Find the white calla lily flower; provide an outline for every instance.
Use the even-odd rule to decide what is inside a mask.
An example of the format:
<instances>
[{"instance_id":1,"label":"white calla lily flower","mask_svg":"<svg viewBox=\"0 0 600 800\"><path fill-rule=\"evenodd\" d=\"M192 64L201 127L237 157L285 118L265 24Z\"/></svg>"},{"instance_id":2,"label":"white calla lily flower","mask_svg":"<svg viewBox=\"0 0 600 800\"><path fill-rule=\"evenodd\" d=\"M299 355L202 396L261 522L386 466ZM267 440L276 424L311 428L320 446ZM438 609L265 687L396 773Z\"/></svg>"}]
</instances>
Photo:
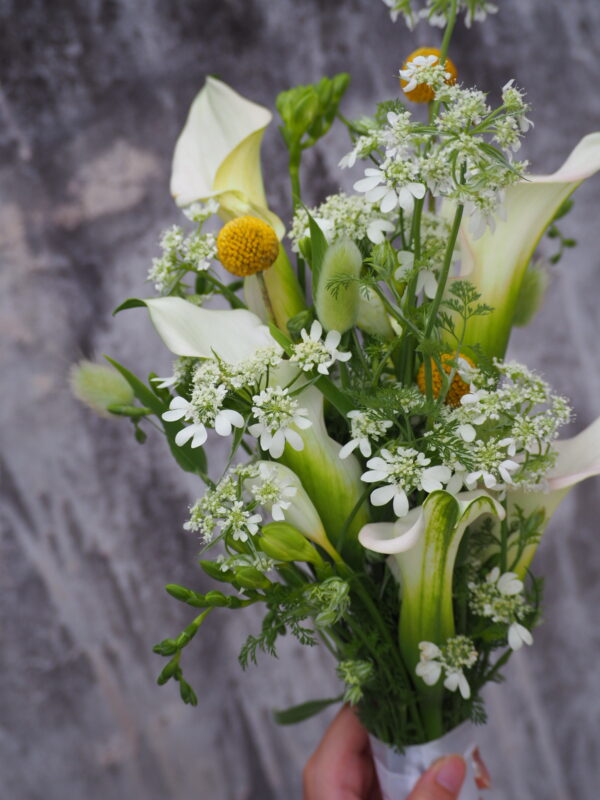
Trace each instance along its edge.
<instances>
[{"instance_id":1,"label":"white calla lily flower","mask_svg":"<svg viewBox=\"0 0 600 800\"><path fill-rule=\"evenodd\" d=\"M502 213L497 214L494 229L488 229L478 240L471 235L466 222L461 228L461 277L470 280L481 294L481 301L493 307L494 311L484 316L474 316L468 322L464 344L481 346L489 356L504 357L513 322L517 301L525 273L534 251L548 226L563 203L584 180L600 170L600 131L584 137L557 171L549 175L531 175L522 181L507 188Z\"/></svg>"},{"instance_id":2,"label":"white calla lily flower","mask_svg":"<svg viewBox=\"0 0 600 800\"><path fill-rule=\"evenodd\" d=\"M285 494L285 507L283 511L283 519L310 540L317 544L327 551L331 551L331 544L328 539L322 522L318 512L296 473L288 467L275 461L258 461L259 476L248 479L245 483L250 488L259 486L265 482L274 480L282 487ZM267 509L272 512L272 507Z\"/></svg>"},{"instance_id":3,"label":"white calla lily flower","mask_svg":"<svg viewBox=\"0 0 600 800\"><path fill-rule=\"evenodd\" d=\"M249 359L259 348L279 346L259 317L244 309L218 310L199 307L181 298L171 297L161 297L142 301L148 309L152 322L167 348L176 355L200 358L210 358L216 355L224 361L231 363L236 363Z\"/></svg>"},{"instance_id":4,"label":"white calla lily flower","mask_svg":"<svg viewBox=\"0 0 600 800\"><path fill-rule=\"evenodd\" d=\"M399 577L402 594L403 612L401 616L400 642L407 663L412 670L419 661L419 643L425 641L440 644L455 635L452 601L452 588L455 558L463 535L468 525L484 514L491 514L502 520L505 515L503 507L485 491L464 492L454 496L441 489L430 494L422 506L411 510L404 518L394 523L371 523L363 527L359 534L359 542L368 549L389 555L395 563L392 567L393 574Z\"/></svg>"},{"instance_id":5,"label":"white calla lily flower","mask_svg":"<svg viewBox=\"0 0 600 800\"><path fill-rule=\"evenodd\" d=\"M272 114L268 109L243 97L222 81L208 76L204 87L193 101L187 121L176 144L173 160L171 179L171 191L178 205L186 206L195 201L213 198L218 199L220 216L227 221L245 215L255 216L267 222L281 239L285 232L284 224L268 207L263 184L260 157L261 144L265 129L272 119ZM263 275L268 295L267 303L255 285L249 291L251 308L265 320L272 318L282 330L286 330L287 320L305 308L304 295L282 246L275 262ZM255 277L245 278L245 284L258 282Z\"/></svg>"},{"instance_id":6,"label":"white calla lily flower","mask_svg":"<svg viewBox=\"0 0 600 800\"><path fill-rule=\"evenodd\" d=\"M218 199L222 215L227 219L247 214L252 214L266 220L282 238L284 229L280 219L268 209L261 172L260 151L264 131L272 119L272 114L268 109L243 97L222 81L208 77L204 86L192 103L186 123L177 141L174 153L171 177L171 192L178 205L184 206L213 197Z\"/></svg>"},{"instance_id":7,"label":"white calla lily flower","mask_svg":"<svg viewBox=\"0 0 600 800\"><path fill-rule=\"evenodd\" d=\"M280 460L296 474L311 498L322 521L330 541L351 563L360 550L357 540L358 533L368 520L366 501L356 508L365 488L360 479L361 469L358 461L353 454L342 461L339 456L341 445L329 436L324 419L324 398L320 391L313 386L309 386L296 396L310 422L311 426L297 431L303 442L303 449L298 451L287 445ZM284 362L271 371L270 384L284 387L294 381L290 391L294 391L306 383L306 378L297 367L289 362ZM346 524L352 514L351 522Z\"/></svg>"}]
</instances>

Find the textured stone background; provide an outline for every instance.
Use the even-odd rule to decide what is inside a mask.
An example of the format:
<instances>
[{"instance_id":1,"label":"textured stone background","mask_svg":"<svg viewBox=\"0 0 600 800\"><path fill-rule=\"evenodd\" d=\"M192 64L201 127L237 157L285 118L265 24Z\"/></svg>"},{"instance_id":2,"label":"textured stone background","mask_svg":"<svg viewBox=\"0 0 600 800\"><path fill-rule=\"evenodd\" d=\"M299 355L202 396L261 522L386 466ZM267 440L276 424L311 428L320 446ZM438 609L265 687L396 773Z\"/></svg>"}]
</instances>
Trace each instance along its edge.
<instances>
[{"instance_id":1,"label":"textured stone background","mask_svg":"<svg viewBox=\"0 0 600 800\"><path fill-rule=\"evenodd\" d=\"M326 717L280 731L269 720L270 709L335 691L332 667L325 654L286 644L278 662L264 659L243 678L235 658L246 631L260 624L254 614L216 613L186 657L186 669L201 698L198 710L182 706L172 685L159 689L154 682L161 660L150 652L154 642L183 628L190 614L161 590L168 580L205 586L194 566L197 544L181 531L187 505L200 488L177 472L158 436L142 447L134 445L127 422L98 420L72 400L66 387L67 368L77 357L110 353L139 372L168 370L169 360L140 311L111 319L110 312L124 297L144 293L144 278L160 229L178 219L167 190L171 151L190 102L208 72L216 73L252 98L271 106L277 90L344 69L354 74L344 111L350 116L397 90L394 75L404 53L431 40L425 27L411 37L400 23L392 27L380 0L333 2L278 0L28 0L1 0L0 187L2 438L2 560L0 766L2 797L12 800L119 800L299 798L301 767L320 736ZM536 647L515 657L505 686L493 686L488 695L491 723L481 736L503 800L561 800L596 797L600 780L597 753L600 708L598 607L600 603L599 484L588 483L566 501L540 554L537 567L548 575L546 622L536 635ZM581 136L599 126L598 70L600 10L597 0L501 0L498 18L468 33L460 26L452 53L465 80L490 90L514 76L529 89L535 124L527 151L537 171L552 171ZM598 215L600 180L582 189L564 230L581 241L556 270L545 309L530 328L514 337L513 354L527 359L573 399L580 428L600 412ZM337 161L347 145L340 130L309 159L303 180L310 200L338 187ZM283 149L273 128L265 140L265 174L271 202L282 214L288 211Z\"/></svg>"}]
</instances>

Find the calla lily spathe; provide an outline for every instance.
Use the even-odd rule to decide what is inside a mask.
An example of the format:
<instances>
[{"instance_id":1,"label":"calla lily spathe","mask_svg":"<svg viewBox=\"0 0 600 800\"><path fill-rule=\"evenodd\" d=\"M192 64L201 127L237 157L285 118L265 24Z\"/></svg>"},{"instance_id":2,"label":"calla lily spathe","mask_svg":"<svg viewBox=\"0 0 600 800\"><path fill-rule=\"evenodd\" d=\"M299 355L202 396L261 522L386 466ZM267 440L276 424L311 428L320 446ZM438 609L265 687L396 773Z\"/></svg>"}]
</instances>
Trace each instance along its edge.
<instances>
[{"instance_id":1,"label":"calla lily spathe","mask_svg":"<svg viewBox=\"0 0 600 800\"><path fill-rule=\"evenodd\" d=\"M297 430L303 441L303 449L299 452L287 446L280 460L298 476L313 502L334 547L352 563L360 550L357 539L359 531L368 520L366 501L358 505L365 490L360 478L361 472L359 462L353 455L343 460L338 457L342 446L329 436L325 423L323 395L313 385L301 392L298 398L312 424L307 429ZM273 369L271 383L286 386L295 376L300 374L300 370L287 361ZM305 379L301 374L292 389L303 385ZM352 516L350 524L345 523Z\"/></svg>"},{"instance_id":2,"label":"calla lily spathe","mask_svg":"<svg viewBox=\"0 0 600 800\"><path fill-rule=\"evenodd\" d=\"M260 160L260 149L264 132L272 118L271 112L266 108L243 97L222 81L207 76L205 84L192 103L186 123L177 141L173 158L171 178L171 192L178 205L184 206L213 197L218 198L222 215L227 219L250 213L260 217L273 226L281 238L283 231L281 220L269 211L264 190Z\"/></svg>"},{"instance_id":3,"label":"calla lily spathe","mask_svg":"<svg viewBox=\"0 0 600 800\"><path fill-rule=\"evenodd\" d=\"M359 533L359 542L368 549L389 555L390 568L400 582L402 597L402 612L400 616L399 643L409 671L414 672L420 656L419 643L428 641L440 646L455 635L452 588L455 561L459 546L466 528L483 514L491 514L501 520L505 514L503 507L485 491L466 492L455 495L441 490L430 493L422 506L411 510L407 516L395 523L374 523L366 525ZM442 732L441 705L442 687L436 686L423 689L423 715L428 735L434 738Z\"/></svg>"},{"instance_id":4,"label":"calla lily spathe","mask_svg":"<svg viewBox=\"0 0 600 800\"><path fill-rule=\"evenodd\" d=\"M183 206L213 197L218 199L220 215L226 220L246 215L256 216L271 225L281 240L285 231L283 223L268 207L262 177L260 151L263 135L273 116L268 109L243 97L222 81L208 77L204 86L193 102L185 125L177 141L174 153L171 178L171 191L178 205ZM277 260L264 274L268 295L266 304L255 288L252 296L257 299L251 308L265 320L272 319L284 331L288 319L306 308L304 298L283 246ZM255 284L258 280L254 277L245 281Z\"/></svg>"},{"instance_id":5,"label":"calla lily spathe","mask_svg":"<svg viewBox=\"0 0 600 800\"><path fill-rule=\"evenodd\" d=\"M216 355L224 361L231 363L237 363L251 357L259 348L268 347L280 348L271 335L267 326L253 313L244 309L218 310L199 307L181 298L171 297L162 297L142 301L148 309L152 321L159 335L168 349L176 355L200 358L210 358Z\"/></svg>"},{"instance_id":6,"label":"calla lily spathe","mask_svg":"<svg viewBox=\"0 0 600 800\"><path fill-rule=\"evenodd\" d=\"M478 239L473 238L467 221L462 225L460 234L461 254L461 276L471 281L482 295L481 301L493 307L494 311L488 315L473 317L468 321L464 345L480 345L489 356L503 357L508 344L517 301L527 267L538 243L562 204L584 180L600 170L600 131L584 137L557 171L549 175L532 175L507 189L503 206L504 218L498 214L494 230L489 229Z\"/></svg>"},{"instance_id":7,"label":"calla lily spathe","mask_svg":"<svg viewBox=\"0 0 600 800\"><path fill-rule=\"evenodd\" d=\"M390 555L392 570L399 578L402 587L403 605L400 640L408 662L414 666L419 658L418 645L421 640L442 643L454 635L454 621L452 609L452 581L456 554L466 527L483 514L490 513L503 520L505 513L503 507L485 491L463 492L455 496L442 489L429 494L423 505L413 509L403 518L393 523L369 523L359 532L359 541L365 548Z\"/></svg>"},{"instance_id":8,"label":"calla lily spathe","mask_svg":"<svg viewBox=\"0 0 600 800\"><path fill-rule=\"evenodd\" d=\"M299 478L289 467L275 461L258 461L257 465L260 471L262 464L282 486L293 490L286 499L286 505L283 515L285 521L309 539L323 548L326 552L331 552L332 548L319 515L312 501ZM247 480L247 485L251 487L260 483L260 479L252 478Z\"/></svg>"}]
</instances>

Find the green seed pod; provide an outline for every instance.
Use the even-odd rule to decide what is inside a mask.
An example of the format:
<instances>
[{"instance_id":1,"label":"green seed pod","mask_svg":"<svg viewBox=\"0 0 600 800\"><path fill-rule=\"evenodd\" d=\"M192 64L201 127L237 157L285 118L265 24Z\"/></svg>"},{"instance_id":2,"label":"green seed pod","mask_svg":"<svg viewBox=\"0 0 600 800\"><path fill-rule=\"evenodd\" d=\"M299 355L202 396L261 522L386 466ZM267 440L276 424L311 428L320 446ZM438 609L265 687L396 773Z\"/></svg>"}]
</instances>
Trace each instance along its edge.
<instances>
[{"instance_id":1,"label":"green seed pod","mask_svg":"<svg viewBox=\"0 0 600 800\"><path fill-rule=\"evenodd\" d=\"M132 405L135 398L133 391L123 376L113 368L86 360L83 360L71 367L69 378L71 390L74 396L101 416L110 417L109 406L121 407Z\"/></svg>"},{"instance_id":2,"label":"green seed pod","mask_svg":"<svg viewBox=\"0 0 600 800\"><path fill-rule=\"evenodd\" d=\"M309 542L297 529L285 522L274 522L266 525L262 528L261 535L257 543L262 551L275 560L289 562L294 561L307 562L322 566L323 561L316 549Z\"/></svg>"},{"instance_id":3,"label":"green seed pod","mask_svg":"<svg viewBox=\"0 0 600 800\"><path fill-rule=\"evenodd\" d=\"M325 330L334 330L343 333L350 329L356 322L358 315L360 295L360 287L358 281L362 266L362 257L360 251L353 241L344 237L328 247L324 255L315 296L315 304L317 315Z\"/></svg>"}]
</instances>

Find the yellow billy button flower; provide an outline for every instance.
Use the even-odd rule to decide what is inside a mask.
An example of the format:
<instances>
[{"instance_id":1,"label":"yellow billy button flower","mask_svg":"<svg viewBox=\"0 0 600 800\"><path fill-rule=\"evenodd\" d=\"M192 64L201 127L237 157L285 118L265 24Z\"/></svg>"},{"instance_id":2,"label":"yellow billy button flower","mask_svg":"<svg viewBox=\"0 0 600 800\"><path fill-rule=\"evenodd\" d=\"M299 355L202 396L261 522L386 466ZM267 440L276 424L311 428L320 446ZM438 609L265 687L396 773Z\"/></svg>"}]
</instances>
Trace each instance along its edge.
<instances>
[{"instance_id":1,"label":"yellow billy button flower","mask_svg":"<svg viewBox=\"0 0 600 800\"><path fill-rule=\"evenodd\" d=\"M406 89L413 81L409 76L400 78L401 85L407 98L416 103L427 103L433 101L435 97L434 89L426 83L419 83L412 88ZM421 66L428 62L432 65L439 63L440 50L436 48L426 47L420 47L409 55L403 65L402 72L411 72L410 65ZM444 68L449 75L446 79L446 83L452 85L456 82L458 74L456 66L447 56L444 63ZM437 61L430 57L435 56Z\"/></svg>"},{"instance_id":2,"label":"yellow billy button flower","mask_svg":"<svg viewBox=\"0 0 600 800\"><path fill-rule=\"evenodd\" d=\"M462 397L470 391L469 386L456 371L445 399L445 404L454 407L459 407ZM431 359L432 385L432 389L434 397L438 397L442 388L442 376L433 358ZM456 360L456 354L450 354L448 353L441 356L442 367L447 376L450 374L453 368L453 364ZM423 362L418 371L416 380L419 389L424 395L426 392L426 384L425 365ZM464 354L460 354L459 358L467 362L471 367L475 367L474 362Z\"/></svg>"},{"instance_id":3,"label":"yellow billy button flower","mask_svg":"<svg viewBox=\"0 0 600 800\"><path fill-rule=\"evenodd\" d=\"M217 256L227 271L241 277L245 277L265 270L272 266L277 258L279 251L279 240L274 230L270 225L259 218L247 215L229 221L220 231L217 238Z\"/></svg>"}]
</instances>

